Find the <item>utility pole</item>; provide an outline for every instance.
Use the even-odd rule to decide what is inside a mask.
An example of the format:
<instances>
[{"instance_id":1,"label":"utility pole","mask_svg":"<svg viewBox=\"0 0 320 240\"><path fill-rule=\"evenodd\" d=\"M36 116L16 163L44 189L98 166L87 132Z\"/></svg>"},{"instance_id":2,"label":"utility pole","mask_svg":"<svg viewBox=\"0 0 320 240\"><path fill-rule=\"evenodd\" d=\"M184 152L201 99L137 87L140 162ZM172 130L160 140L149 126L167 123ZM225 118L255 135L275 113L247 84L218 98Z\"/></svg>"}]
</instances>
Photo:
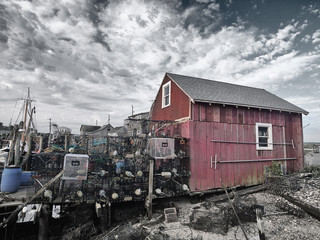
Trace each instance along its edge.
<instances>
[{"instance_id":1,"label":"utility pole","mask_svg":"<svg viewBox=\"0 0 320 240\"><path fill-rule=\"evenodd\" d=\"M108 114L108 124L110 124L110 114Z\"/></svg>"}]
</instances>

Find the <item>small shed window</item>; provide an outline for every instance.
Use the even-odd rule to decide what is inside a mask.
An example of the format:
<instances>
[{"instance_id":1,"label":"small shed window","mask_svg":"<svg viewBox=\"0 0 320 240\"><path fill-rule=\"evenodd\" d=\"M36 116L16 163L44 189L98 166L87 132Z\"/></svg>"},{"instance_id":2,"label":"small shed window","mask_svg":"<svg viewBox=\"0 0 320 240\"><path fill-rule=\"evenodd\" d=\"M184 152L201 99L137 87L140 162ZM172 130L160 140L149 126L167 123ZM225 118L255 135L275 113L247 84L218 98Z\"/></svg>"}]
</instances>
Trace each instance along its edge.
<instances>
[{"instance_id":1,"label":"small shed window","mask_svg":"<svg viewBox=\"0 0 320 240\"><path fill-rule=\"evenodd\" d=\"M272 130L272 124L262 123L256 123L256 149L259 150L273 150Z\"/></svg>"},{"instance_id":2,"label":"small shed window","mask_svg":"<svg viewBox=\"0 0 320 240\"><path fill-rule=\"evenodd\" d=\"M170 101L171 101L170 99L171 95L170 97L171 89L171 82L167 82L169 83L164 84L162 88L162 108L164 108L170 106Z\"/></svg>"}]
</instances>

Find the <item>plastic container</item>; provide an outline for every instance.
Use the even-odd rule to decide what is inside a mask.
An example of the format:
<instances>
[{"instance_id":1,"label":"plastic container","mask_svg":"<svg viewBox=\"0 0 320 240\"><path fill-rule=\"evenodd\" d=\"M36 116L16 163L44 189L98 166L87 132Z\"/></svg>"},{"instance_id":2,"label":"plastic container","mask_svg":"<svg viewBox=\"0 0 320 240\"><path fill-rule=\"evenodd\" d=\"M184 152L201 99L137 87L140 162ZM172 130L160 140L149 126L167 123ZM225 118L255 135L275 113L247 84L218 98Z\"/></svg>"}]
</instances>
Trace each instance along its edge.
<instances>
[{"instance_id":1,"label":"plastic container","mask_svg":"<svg viewBox=\"0 0 320 240\"><path fill-rule=\"evenodd\" d=\"M117 161L116 164L116 173L118 174L122 173L125 165L125 161L121 160L119 161Z\"/></svg>"},{"instance_id":2,"label":"plastic container","mask_svg":"<svg viewBox=\"0 0 320 240\"><path fill-rule=\"evenodd\" d=\"M148 154L152 157L156 159L173 159L175 155L174 152L174 139L172 138L150 138L148 141Z\"/></svg>"},{"instance_id":3,"label":"plastic container","mask_svg":"<svg viewBox=\"0 0 320 240\"><path fill-rule=\"evenodd\" d=\"M26 186L33 185L34 181L32 177L33 174L34 176L34 172L30 171L22 171L21 178L21 184L19 185L24 186Z\"/></svg>"},{"instance_id":4,"label":"plastic container","mask_svg":"<svg viewBox=\"0 0 320 240\"><path fill-rule=\"evenodd\" d=\"M21 178L22 170L20 167L11 166L7 166L6 168L5 166L3 173L2 172L1 188L1 192L7 192L11 193L16 192L19 188L21 182Z\"/></svg>"}]
</instances>

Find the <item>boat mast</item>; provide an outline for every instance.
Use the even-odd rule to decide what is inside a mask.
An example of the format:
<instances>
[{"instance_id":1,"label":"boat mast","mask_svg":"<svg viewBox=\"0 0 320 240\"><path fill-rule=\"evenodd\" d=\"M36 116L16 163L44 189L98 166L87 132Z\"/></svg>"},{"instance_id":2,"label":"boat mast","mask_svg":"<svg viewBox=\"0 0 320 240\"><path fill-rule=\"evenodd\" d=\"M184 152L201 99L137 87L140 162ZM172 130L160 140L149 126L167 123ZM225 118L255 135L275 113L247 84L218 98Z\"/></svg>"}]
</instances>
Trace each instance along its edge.
<instances>
[{"instance_id":1,"label":"boat mast","mask_svg":"<svg viewBox=\"0 0 320 240\"><path fill-rule=\"evenodd\" d=\"M23 127L24 132L22 134L22 141L24 141L25 134L26 128L27 113L28 111L28 100L30 97L30 89L28 86L28 94L26 99L24 99L25 101L24 100L25 104L25 110L24 114Z\"/></svg>"},{"instance_id":2,"label":"boat mast","mask_svg":"<svg viewBox=\"0 0 320 240\"><path fill-rule=\"evenodd\" d=\"M24 143L27 132L25 131L29 130L27 128L27 117L29 109L31 109L29 123L33 121L32 118L32 114L34 110L33 108L32 110L31 107L31 102L35 101L33 100L31 100L30 92L30 88L28 86L28 94L26 98L24 100L22 97L22 101L23 99L25 103L25 108L23 124L23 130L22 137L21 141Z\"/></svg>"}]
</instances>

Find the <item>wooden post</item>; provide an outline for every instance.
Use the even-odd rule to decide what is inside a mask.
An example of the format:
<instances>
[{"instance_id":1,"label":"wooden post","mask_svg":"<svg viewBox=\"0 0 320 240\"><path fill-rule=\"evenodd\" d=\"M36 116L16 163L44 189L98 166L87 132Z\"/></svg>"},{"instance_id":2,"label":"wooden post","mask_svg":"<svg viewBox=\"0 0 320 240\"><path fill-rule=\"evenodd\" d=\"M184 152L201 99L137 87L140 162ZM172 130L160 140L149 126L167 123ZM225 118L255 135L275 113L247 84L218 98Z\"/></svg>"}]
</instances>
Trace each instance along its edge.
<instances>
[{"instance_id":1,"label":"wooden post","mask_svg":"<svg viewBox=\"0 0 320 240\"><path fill-rule=\"evenodd\" d=\"M256 211L257 225L259 232L259 239L261 240L265 240L265 238L266 240L264 231L263 226L262 213L261 209L257 208Z\"/></svg>"},{"instance_id":2,"label":"wooden post","mask_svg":"<svg viewBox=\"0 0 320 240\"><path fill-rule=\"evenodd\" d=\"M48 208L50 207L46 204L44 204L41 208L40 212L39 223L38 240L46 240L48 239L48 235L49 219L49 213Z\"/></svg>"},{"instance_id":3,"label":"wooden post","mask_svg":"<svg viewBox=\"0 0 320 240\"><path fill-rule=\"evenodd\" d=\"M65 134L65 150L67 153L68 149L68 134Z\"/></svg>"},{"instance_id":4,"label":"wooden post","mask_svg":"<svg viewBox=\"0 0 320 240\"><path fill-rule=\"evenodd\" d=\"M148 201L147 199L148 203L148 219L150 220L152 217L152 204L153 188L153 181L154 165L154 159L150 159L149 162L149 188Z\"/></svg>"},{"instance_id":5,"label":"wooden post","mask_svg":"<svg viewBox=\"0 0 320 240\"><path fill-rule=\"evenodd\" d=\"M43 152L42 151L43 145L43 136L40 136L39 147L39 153Z\"/></svg>"},{"instance_id":6,"label":"wooden post","mask_svg":"<svg viewBox=\"0 0 320 240\"><path fill-rule=\"evenodd\" d=\"M30 133L29 136L28 140L28 144L27 155L30 155L32 151L33 137L33 133Z\"/></svg>"},{"instance_id":7,"label":"wooden post","mask_svg":"<svg viewBox=\"0 0 320 240\"><path fill-rule=\"evenodd\" d=\"M19 128L17 124L14 125L13 134L11 135L13 135L10 146L10 150L9 151L7 163L6 165L10 165L13 160L13 157L15 145L16 139L18 132Z\"/></svg>"},{"instance_id":8,"label":"wooden post","mask_svg":"<svg viewBox=\"0 0 320 240\"><path fill-rule=\"evenodd\" d=\"M19 166L20 158L20 142L21 136L19 132L17 132L15 146L15 151L14 164L15 166Z\"/></svg>"}]
</instances>

